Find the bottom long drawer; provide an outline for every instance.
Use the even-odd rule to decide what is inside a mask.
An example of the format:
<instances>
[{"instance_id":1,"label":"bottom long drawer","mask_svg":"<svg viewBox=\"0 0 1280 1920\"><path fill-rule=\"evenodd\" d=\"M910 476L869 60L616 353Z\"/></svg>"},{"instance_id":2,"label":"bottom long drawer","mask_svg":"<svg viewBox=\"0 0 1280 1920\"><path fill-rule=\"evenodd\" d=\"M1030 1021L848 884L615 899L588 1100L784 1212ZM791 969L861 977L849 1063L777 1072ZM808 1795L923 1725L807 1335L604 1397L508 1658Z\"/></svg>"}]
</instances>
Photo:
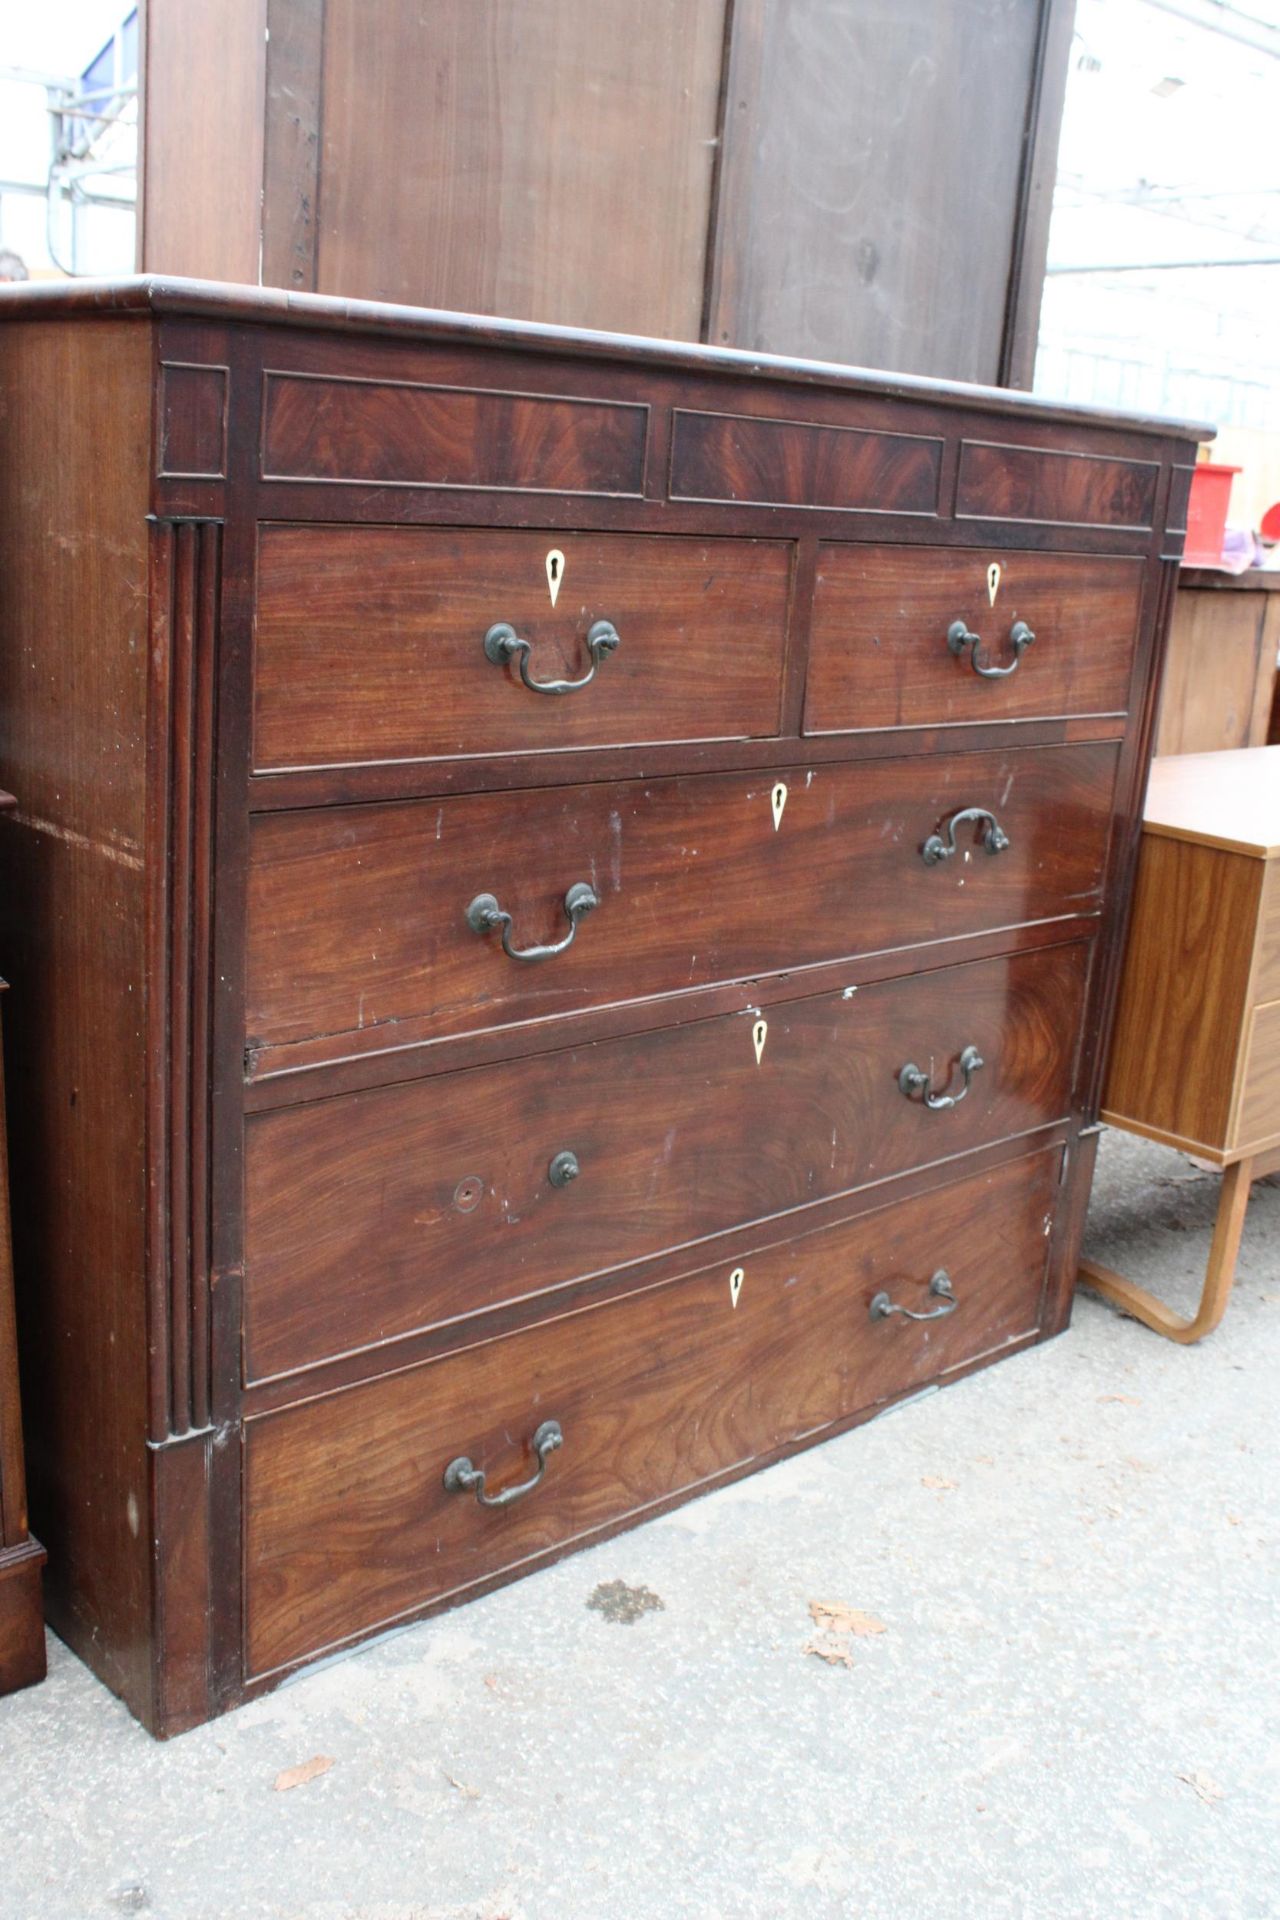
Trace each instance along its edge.
<instances>
[{"instance_id":1,"label":"bottom long drawer","mask_svg":"<svg viewBox=\"0 0 1280 1920\"><path fill-rule=\"evenodd\" d=\"M1037 1327L1062 1150L1046 1149L988 1172L721 1265L249 1422L245 1446L247 1662L250 1674L263 1674L369 1631L685 1492L1026 1337ZM483 1507L474 1484L445 1489L447 1468L463 1455L487 1476L486 1498L514 1488L537 1474L534 1436L556 1421L564 1443L546 1455L541 1482L503 1508ZM893 1304L933 1318L872 1310L879 1294Z\"/></svg>"}]
</instances>

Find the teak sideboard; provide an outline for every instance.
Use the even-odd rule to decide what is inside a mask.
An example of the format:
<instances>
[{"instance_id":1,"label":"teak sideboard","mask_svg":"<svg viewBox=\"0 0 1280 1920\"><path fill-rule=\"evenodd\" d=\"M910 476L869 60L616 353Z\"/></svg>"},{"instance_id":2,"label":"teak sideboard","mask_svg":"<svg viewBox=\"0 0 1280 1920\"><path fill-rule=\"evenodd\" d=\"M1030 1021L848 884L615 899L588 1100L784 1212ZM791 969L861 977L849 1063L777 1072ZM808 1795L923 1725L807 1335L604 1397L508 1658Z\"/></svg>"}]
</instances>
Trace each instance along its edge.
<instances>
[{"instance_id":1,"label":"teak sideboard","mask_svg":"<svg viewBox=\"0 0 1280 1920\"><path fill-rule=\"evenodd\" d=\"M1155 695L1198 429L1039 405L1012 394L697 348L184 282L145 281L4 295L0 779L20 800L3 833L3 970L13 977L14 1202L34 1519L48 1547L51 1622L157 1734L193 1726L324 1653L469 1595L1063 1328L1070 1311Z\"/></svg>"},{"instance_id":2,"label":"teak sideboard","mask_svg":"<svg viewBox=\"0 0 1280 1920\"><path fill-rule=\"evenodd\" d=\"M1280 1170L1280 745L1156 759L1146 799L1130 927L1102 1105L1103 1121L1179 1149L1224 1170L1201 1304L1189 1320L1174 1312L1150 1292L1090 1258L1081 1262L1081 1277L1089 1287L1165 1336L1189 1345L1217 1327L1229 1301L1252 1182Z\"/></svg>"}]
</instances>

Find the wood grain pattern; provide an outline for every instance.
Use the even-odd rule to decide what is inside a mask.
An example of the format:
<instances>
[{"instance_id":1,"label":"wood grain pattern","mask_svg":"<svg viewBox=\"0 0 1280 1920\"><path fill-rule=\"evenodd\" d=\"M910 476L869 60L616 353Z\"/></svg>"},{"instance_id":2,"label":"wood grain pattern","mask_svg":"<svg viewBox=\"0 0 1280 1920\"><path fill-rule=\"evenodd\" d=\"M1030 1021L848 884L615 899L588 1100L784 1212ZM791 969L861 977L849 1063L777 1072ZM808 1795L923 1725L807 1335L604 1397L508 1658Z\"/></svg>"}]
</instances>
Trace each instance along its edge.
<instances>
[{"instance_id":1,"label":"wood grain pattern","mask_svg":"<svg viewBox=\"0 0 1280 1920\"><path fill-rule=\"evenodd\" d=\"M222 478L225 470L229 371L223 367L162 363L158 415L159 440L157 472L164 477Z\"/></svg>"},{"instance_id":2,"label":"wood grain pattern","mask_svg":"<svg viewBox=\"0 0 1280 1920\"><path fill-rule=\"evenodd\" d=\"M1158 756L1177 756L1265 746L1280 643L1280 595L1207 591L1181 586L1176 596L1168 644L1155 751Z\"/></svg>"},{"instance_id":3,"label":"wood grain pattern","mask_svg":"<svg viewBox=\"0 0 1280 1920\"><path fill-rule=\"evenodd\" d=\"M512 0L435 0L430 8L409 8L389 0L327 0L324 41L322 175L318 280L321 290L593 327L696 338L699 328L726 0L649 0L640 11L625 0Z\"/></svg>"},{"instance_id":4,"label":"wood grain pattern","mask_svg":"<svg viewBox=\"0 0 1280 1920\"><path fill-rule=\"evenodd\" d=\"M267 526L260 535L255 641L254 761L257 768L559 749L614 743L772 734L778 729L791 567L789 543L529 531ZM599 668L590 688L561 698L540 696L523 686L517 667L494 666L484 655L483 637L495 622L507 622L534 647L529 669L535 679L580 678L591 667L585 637L598 618L612 621L622 644ZM546 556L561 554L557 600L550 602Z\"/></svg>"},{"instance_id":5,"label":"wood grain pattern","mask_svg":"<svg viewBox=\"0 0 1280 1920\"><path fill-rule=\"evenodd\" d=\"M8 325L0 369L5 448L0 473L0 778L19 797L19 811L1 822L0 952L10 985L5 1073L14 1110L25 1117L10 1137L15 1267L24 1376L32 1525L53 1551L45 1585L50 1618L58 1633L143 1712L151 1699L150 1551L145 1458L149 1395L145 1283L144 912L146 664L149 650L146 540L147 480L152 467L150 337L139 322L112 318L83 329Z\"/></svg>"},{"instance_id":6,"label":"wood grain pattern","mask_svg":"<svg viewBox=\"0 0 1280 1920\"><path fill-rule=\"evenodd\" d=\"M46 1552L33 1538L19 1545L0 1549L0 1696L40 1683L46 1675L46 1653L41 1584L41 1574Z\"/></svg>"},{"instance_id":7,"label":"wood grain pattern","mask_svg":"<svg viewBox=\"0 0 1280 1920\"><path fill-rule=\"evenodd\" d=\"M252 1376L269 1374L569 1282L1053 1122L1068 1113L1089 949L1076 944L770 1007L764 1053L757 1064L749 1013L252 1117L246 1125L246 1354ZM986 1062L965 1099L949 1111L931 1112L899 1090L897 1075L910 1060L947 1084L963 1047L973 1044ZM555 1154L571 1150L582 1172L558 1190L547 1175Z\"/></svg>"},{"instance_id":8,"label":"wood grain pattern","mask_svg":"<svg viewBox=\"0 0 1280 1920\"><path fill-rule=\"evenodd\" d=\"M268 286L314 291L317 285L318 220L322 110L323 41L326 0L266 0L267 39L264 87L264 171L261 210L262 240L261 278Z\"/></svg>"},{"instance_id":9,"label":"wood grain pattern","mask_svg":"<svg viewBox=\"0 0 1280 1920\"><path fill-rule=\"evenodd\" d=\"M1027 718L1051 714L1124 714L1138 628L1142 572L1132 562L990 549L933 550L903 547L876 548L830 543L819 547L804 725L806 733ZM1013 655L1006 641L1014 620L1025 619L1037 636L1012 675L991 681L974 673L968 653L958 658L947 649L947 630L959 618L984 641L983 664L1009 665ZM988 568L993 562L1003 569L994 607L989 597Z\"/></svg>"},{"instance_id":10,"label":"wood grain pattern","mask_svg":"<svg viewBox=\"0 0 1280 1920\"><path fill-rule=\"evenodd\" d=\"M1240 1155L1257 1153L1271 1149L1280 1141L1280 1000L1254 1007L1248 1019L1241 1073L1241 1084L1230 1148Z\"/></svg>"},{"instance_id":11,"label":"wood grain pattern","mask_svg":"<svg viewBox=\"0 0 1280 1920\"><path fill-rule=\"evenodd\" d=\"M91 317L145 314L165 324L195 318L213 327L238 322L271 330L255 343L268 365L279 364L267 345L305 356L309 345L324 370L349 374L373 342L529 356L531 373L543 357L692 376L676 402L742 410L748 394L774 385L779 400L790 389L880 398L896 409L918 402L952 408L969 421L1016 421L1018 441L1044 434L1042 445L1053 445L1057 426L1071 428L1073 450L1184 464L1193 445L1213 440L1217 429L1210 423L1037 398L993 387L979 393L960 379L881 372L864 366L747 351L721 345L535 324L521 320L247 285L143 274L120 282L30 282L0 288L0 315L78 324ZM692 389L722 379L735 384L712 391ZM341 365L334 359L332 341L340 341ZM1134 549L1145 552L1155 542L1141 542Z\"/></svg>"},{"instance_id":12,"label":"wood grain pattern","mask_svg":"<svg viewBox=\"0 0 1280 1920\"><path fill-rule=\"evenodd\" d=\"M1173 839L1143 834L1133 908L1104 1102L1104 1117L1189 1145L1225 1148L1229 1144L1232 1103L1257 923L1262 862Z\"/></svg>"},{"instance_id":13,"label":"wood grain pattern","mask_svg":"<svg viewBox=\"0 0 1280 1920\"><path fill-rule=\"evenodd\" d=\"M793 1438L819 1439L836 1423L1030 1334L1036 1326L1059 1159L1055 1152L741 1261L745 1279L734 1309L724 1266L597 1309L250 1424L245 1449L249 1517L247 1643L249 1670L260 1674L455 1592L496 1569L522 1570L535 1557L683 1489L701 1488L743 1460L765 1457ZM445 1495L440 1481L448 1461L464 1451L499 1484L527 1475L529 1435L548 1416L561 1420L566 1441L536 1495L502 1513L482 1512L470 1497ZM869 1320L869 1300L883 1288L910 1305L926 1304L930 1275L945 1265L961 1306L933 1325Z\"/></svg>"},{"instance_id":14,"label":"wood grain pattern","mask_svg":"<svg viewBox=\"0 0 1280 1920\"><path fill-rule=\"evenodd\" d=\"M943 441L934 438L730 415L716 415L677 409L673 416L669 490L671 498L924 514L937 512Z\"/></svg>"},{"instance_id":15,"label":"wood grain pattern","mask_svg":"<svg viewBox=\"0 0 1280 1920\"><path fill-rule=\"evenodd\" d=\"M1267 858L1272 827L1280 824L1269 749L1176 757L1156 762L1142 838L1136 896L1104 1112L1130 1130L1194 1152L1224 1169L1213 1238L1199 1308L1187 1319L1140 1285L1090 1259L1079 1262L1080 1283L1166 1338L1189 1345L1211 1333L1221 1321L1230 1297L1251 1182L1280 1161L1280 1000L1266 997L1280 985L1280 929L1272 883L1280 872L1280 858Z\"/></svg>"},{"instance_id":16,"label":"wood grain pattern","mask_svg":"<svg viewBox=\"0 0 1280 1920\"><path fill-rule=\"evenodd\" d=\"M359 380L267 374L262 469L264 477L403 486L517 489L585 494L638 495L643 491L647 414L645 406L581 398Z\"/></svg>"},{"instance_id":17,"label":"wood grain pattern","mask_svg":"<svg viewBox=\"0 0 1280 1920\"><path fill-rule=\"evenodd\" d=\"M747 347L989 382L997 380L1040 7L1031 0L972 0L962 9L941 0L862 0L858 7L833 6L821 0L736 0L707 337Z\"/></svg>"},{"instance_id":18,"label":"wood grain pattern","mask_svg":"<svg viewBox=\"0 0 1280 1920\"><path fill-rule=\"evenodd\" d=\"M217 523L154 522L152 538L153 639L149 695L152 837L168 849L168 858L150 863L149 1042L153 1060L167 1064L167 1074L153 1072L149 1085L150 1237L154 1294L152 1316L154 1438L180 1436L209 1424L211 1412L208 1065L211 1045L211 960L214 683L221 566L221 528Z\"/></svg>"},{"instance_id":19,"label":"wood grain pattern","mask_svg":"<svg viewBox=\"0 0 1280 1920\"><path fill-rule=\"evenodd\" d=\"M1268 862L1262 886L1254 973L1251 985L1251 997L1256 1005L1280 999L1280 858Z\"/></svg>"},{"instance_id":20,"label":"wood grain pattern","mask_svg":"<svg viewBox=\"0 0 1280 1920\"><path fill-rule=\"evenodd\" d=\"M961 446L955 510L957 517L1033 522L1067 526L1107 526L1149 528L1154 520L1159 462L1103 459L1071 451L967 441Z\"/></svg>"},{"instance_id":21,"label":"wood grain pattern","mask_svg":"<svg viewBox=\"0 0 1280 1920\"><path fill-rule=\"evenodd\" d=\"M919 381L246 289L149 282L0 292L0 769L20 803L1 831L0 964L12 966L13 1186L33 1512L51 1549L50 1606L58 1628L157 1733L172 1733L273 1684L285 1662L511 1573L530 1556L446 1541L417 1478L445 1439L514 1476L531 1406L512 1357L539 1353L578 1433L599 1381L616 1381L623 1413L592 1428L597 1487L532 1551L550 1555L870 1412L881 1400L1057 1330L1086 1191L1088 1139L1170 581L1163 532L1086 525L1065 536L1031 522L980 529L948 517L960 437L1160 466L1159 508L1196 435ZM774 738L715 737L746 683L778 688L779 627L731 563L742 634L702 666L701 737L643 740L639 696L612 738L253 774L251 751L258 529L308 532L315 580L285 568L275 609L304 681L332 553L366 535L387 555L474 530L493 541L620 542L629 550L787 554L791 586ZM801 743L812 585L838 553L892 537L897 554L968 548L965 581L981 597L992 557L1020 604L1030 571L1058 560L1087 582L1055 711L1019 711L1020 673L970 710L922 692L923 721L895 717L911 654L842 683L825 739ZM724 1268L827 1230L886 1262L891 1203L919 1269L889 1262L885 1282L927 1288L933 1227L974 1262L976 1313L887 1334L829 1391L833 1319L787 1318L803 1280L780 1250L774 1305L732 1360L740 1432L701 1455L694 1428L713 1433L721 1340L664 1339L682 1274L714 1263L723 1324ZM665 498L671 409L943 443L942 514ZM523 939L553 935L563 888L590 872L605 898L561 964L519 969L462 924L473 891L500 883ZM363 715L306 719L317 750L398 751L449 697L382 668ZM1012 836L1008 851L925 867L919 848L959 807L987 804ZM157 472L158 422L176 462L218 438L208 374L162 388L161 366L227 369L225 479ZM941 1078L969 1043L987 1060L963 1104L935 1114L901 1094L895 1070L912 1058ZM262 478L265 405L319 477ZM889 611L928 591L892 558L881 581ZM365 643L353 563L344 589L354 657ZM675 1468L649 1436L673 1420L687 1430ZM333 623L330 706L354 703L341 668ZM550 1154L576 1152L579 1177L553 1188ZM366 661L394 661L395 605ZM502 396L553 412L514 427ZM856 594L826 637L847 653ZM1000 1173L1036 1150L1041 1176Z\"/></svg>"},{"instance_id":22,"label":"wood grain pattern","mask_svg":"<svg viewBox=\"0 0 1280 1920\"><path fill-rule=\"evenodd\" d=\"M255 284L259 281L260 231L263 172L267 0L225 0L216 8L155 1L141 10L142 34L138 262L141 272L171 275L202 274L212 280Z\"/></svg>"},{"instance_id":23,"label":"wood grain pattern","mask_svg":"<svg viewBox=\"0 0 1280 1920\"><path fill-rule=\"evenodd\" d=\"M253 822L248 901L247 1031L251 1048L284 1047L334 1036L329 1055L503 1026L837 960L1097 908L1110 827L1116 750L1098 745L819 767L554 788L382 806L263 815ZM565 892L580 880L592 884L600 899L567 951L540 965L521 965L465 923L469 901L490 891L513 916L517 946L563 937ZM956 858L929 867L922 846L955 812L974 805L994 810L1011 843L999 856L982 851L975 828L960 828ZM772 795L779 775L788 788L780 823L774 827Z\"/></svg>"}]
</instances>

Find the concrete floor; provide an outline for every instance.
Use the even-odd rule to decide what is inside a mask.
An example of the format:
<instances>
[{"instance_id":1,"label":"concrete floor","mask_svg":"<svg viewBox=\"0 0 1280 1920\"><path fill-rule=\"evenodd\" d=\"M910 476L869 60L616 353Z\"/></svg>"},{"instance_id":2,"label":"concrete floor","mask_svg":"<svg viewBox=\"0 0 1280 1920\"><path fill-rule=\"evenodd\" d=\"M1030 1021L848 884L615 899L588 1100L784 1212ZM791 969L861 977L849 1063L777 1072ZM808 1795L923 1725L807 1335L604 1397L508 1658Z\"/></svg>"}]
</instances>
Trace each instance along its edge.
<instances>
[{"instance_id":1,"label":"concrete floor","mask_svg":"<svg viewBox=\"0 0 1280 1920\"><path fill-rule=\"evenodd\" d=\"M48 1683L0 1705L0 1913L26 1920L80 1920L138 1911L167 1920L928 1920L1261 1920L1280 1911L1280 1180L1254 1191L1235 1297L1223 1329L1200 1348L1181 1350L1084 1298L1068 1335L443 1618L406 1631L162 1748L54 1641ZM1104 1140L1089 1247L1189 1309L1206 1254L1217 1184L1174 1154L1113 1135ZM814 1657L811 1600L863 1611L885 1630L816 1638L853 1665ZM306 1784L278 1792L277 1776L320 1755L333 1764Z\"/></svg>"}]
</instances>

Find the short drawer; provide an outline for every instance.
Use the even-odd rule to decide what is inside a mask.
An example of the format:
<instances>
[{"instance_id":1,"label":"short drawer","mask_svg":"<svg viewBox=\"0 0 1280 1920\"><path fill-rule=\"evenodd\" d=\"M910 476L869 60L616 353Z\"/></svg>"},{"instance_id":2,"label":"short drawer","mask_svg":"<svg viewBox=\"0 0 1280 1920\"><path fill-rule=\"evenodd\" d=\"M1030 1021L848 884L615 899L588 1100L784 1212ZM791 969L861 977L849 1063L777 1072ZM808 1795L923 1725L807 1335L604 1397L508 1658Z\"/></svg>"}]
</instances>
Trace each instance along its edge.
<instances>
[{"instance_id":1,"label":"short drawer","mask_svg":"<svg viewBox=\"0 0 1280 1920\"><path fill-rule=\"evenodd\" d=\"M914 1388L1035 1335L1061 1161L1057 1150L1039 1153L914 1199L628 1297L248 1423L245 1442L247 1666L261 1675L361 1634L644 1513ZM445 1491L445 1470L461 1456L485 1473L491 1495L534 1477L533 1437L548 1420L558 1423L564 1444L547 1457L543 1482L503 1509L483 1509L471 1491ZM881 1294L892 1304L940 1317L917 1321L870 1311ZM930 1283L944 1270L950 1297Z\"/></svg>"},{"instance_id":2,"label":"short drawer","mask_svg":"<svg viewBox=\"0 0 1280 1920\"><path fill-rule=\"evenodd\" d=\"M1253 1005L1261 1005L1280 1000L1280 859L1271 859L1264 870L1260 898L1256 954L1251 983L1251 997Z\"/></svg>"},{"instance_id":3,"label":"short drawer","mask_svg":"<svg viewBox=\"0 0 1280 1920\"><path fill-rule=\"evenodd\" d=\"M246 1122L245 1349L250 1378L261 1378L569 1284L1058 1121L1069 1113L1090 946L1083 941L770 1006L765 1020L742 1014L250 1116ZM930 1078L929 1096L956 1102L930 1109L921 1086L903 1088L901 1072L911 1065ZM964 1073L965 1050L974 1049L983 1064Z\"/></svg>"},{"instance_id":4,"label":"short drawer","mask_svg":"<svg viewBox=\"0 0 1280 1920\"><path fill-rule=\"evenodd\" d=\"M1238 1153L1250 1149L1271 1148L1280 1137L1280 1000L1254 1007L1248 1014L1239 1095L1234 1124L1232 1147Z\"/></svg>"},{"instance_id":5,"label":"short drawer","mask_svg":"<svg viewBox=\"0 0 1280 1920\"><path fill-rule=\"evenodd\" d=\"M267 525L260 532L255 630L253 750L257 770L768 735L777 731L789 601L791 546L785 542L499 530ZM499 626L529 645L506 656L485 638ZM574 691L551 695L525 684L535 684L579 682Z\"/></svg>"},{"instance_id":6,"label":"short drawer","mask_svg":"<svg viewBox=\"0 0 1280 1920\"><path fill-rule=\"evenodd\" d=\"M247 1006L249 1047L321 1059L640 999L1094 910L1101 900L1118 748L1107 743L565 788L257 816L252 827ZM520 951L566 938L569 889L586 884L600 903L577 923L571 947L536 965L507 957L498 928L477 932L467 922L470 903L487 894L511 918L508 941Z\"/></svg>"},{"instance_id":7,"label":"short drawer","mask_svg":"<svg viewBox=\"0 0 1280 1920\"><path fill-rule=\"evenodd\" d=\"M1127 708L1141 601L1142 561L1072 555L830 544L819 547L803 730L813 734L899 727L954 725L1055 716L1106 715L1120 720ZM1019 648L1018 639L1029 629L1035 639Z\"/></svg>"}]
</instances>

